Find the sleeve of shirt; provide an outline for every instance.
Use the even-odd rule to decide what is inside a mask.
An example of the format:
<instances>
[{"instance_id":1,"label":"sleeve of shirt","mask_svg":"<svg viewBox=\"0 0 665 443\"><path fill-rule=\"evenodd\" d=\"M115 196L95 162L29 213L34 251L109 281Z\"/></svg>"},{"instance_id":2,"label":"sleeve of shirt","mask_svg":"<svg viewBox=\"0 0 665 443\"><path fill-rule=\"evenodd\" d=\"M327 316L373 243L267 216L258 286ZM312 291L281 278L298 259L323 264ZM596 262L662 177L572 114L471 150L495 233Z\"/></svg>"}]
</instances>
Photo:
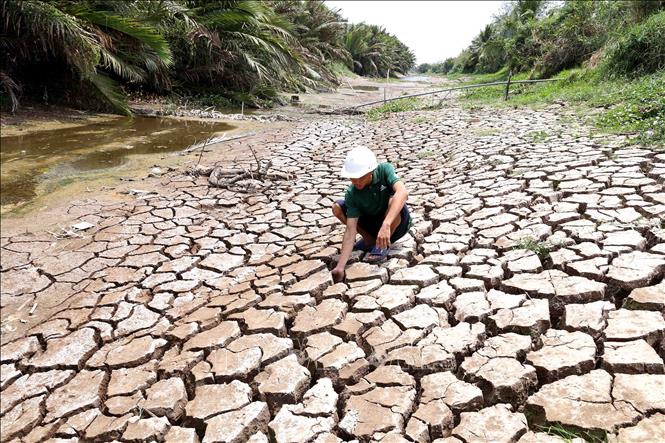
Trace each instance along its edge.
<instances>
[{"instance_id":1,"label":"sleeve of shirt","mask_svg":"<svg viewBox=\"0 0 665 443\"><path fill-rule=\"evenodd\" d=\"M346 214L347 218L359 218L361 214L350 192L348 190L345 195Z\"/></svg>"},{"instance_id":2,"label":"sleeve of shirt","mask_svg":"<svg viewBox=\"0 0 665 443\"><path fill-rule=\"evenodd\" d=\"M395 173L395 171L393 165L389 163L385 163L384 171L386 183L391 187L398 181L400 181L400 180Z\"/></svg>"}]
</instances>

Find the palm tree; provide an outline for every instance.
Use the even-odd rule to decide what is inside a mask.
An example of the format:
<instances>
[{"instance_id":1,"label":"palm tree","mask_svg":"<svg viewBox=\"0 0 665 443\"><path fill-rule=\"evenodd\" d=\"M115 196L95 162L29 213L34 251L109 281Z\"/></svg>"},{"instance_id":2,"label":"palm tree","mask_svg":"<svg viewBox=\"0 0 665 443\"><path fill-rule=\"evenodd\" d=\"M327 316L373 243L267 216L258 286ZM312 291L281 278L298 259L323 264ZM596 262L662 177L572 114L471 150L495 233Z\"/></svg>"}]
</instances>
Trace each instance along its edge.
<instances>
[{"instance_id":1,"label":"palm tree","mask_svg":"<svg viewBox=\"0 0 665 443\"><path fill-rule=\"evenodd\" d=\"M344 38L345 46L352 58L351 68L356 74L374 76L385 76L389 71L405 73L415 65L415 57L411 50L394 36L386 32L384 28L374 25L368 25L364 23L350 25Z\"/></svg>"},{"instance_id":2,"label":"palm tree","mask_svg":"<svg viewBox=\"0 0 665 443\"><path fill-rule=\"evenodd\" d=\"M16 84L14 77L39 62L62 64L84 82L93 86L107 102L122 113L130 113L122 92L113 77L130 82L143 82L164 74L172 61L172 54L166 41L152 26L143 24L134 18L122 16L104 8L107 2L83 1L75 3L63 0L42 1L38 0L2 0L0 15L2 36L0 46L3 52L1 71L4 85L8 85L10 80ZM48 78L42 77L41 82L47 82Z\"/></svg>"},{"instance_id":3,"label":"palm tree","mask_svg":"<svg viewBox=\"0 0 665 443\"><path fill-rule=\"evenodd\" d=\"M331 69L332 63L336 61L350 62L350 55L343 45L342 40L346 27L346 22L341 16L338 10L331 9L321 0L301 1L281 0L272 3L276 13L284 16L292 25L292 32L298 44L295 48L306 66L303 75L310 75L314 71L314 78L321 77L329 83L338 84L338 79Z\"/></svg>"}]
</instances>

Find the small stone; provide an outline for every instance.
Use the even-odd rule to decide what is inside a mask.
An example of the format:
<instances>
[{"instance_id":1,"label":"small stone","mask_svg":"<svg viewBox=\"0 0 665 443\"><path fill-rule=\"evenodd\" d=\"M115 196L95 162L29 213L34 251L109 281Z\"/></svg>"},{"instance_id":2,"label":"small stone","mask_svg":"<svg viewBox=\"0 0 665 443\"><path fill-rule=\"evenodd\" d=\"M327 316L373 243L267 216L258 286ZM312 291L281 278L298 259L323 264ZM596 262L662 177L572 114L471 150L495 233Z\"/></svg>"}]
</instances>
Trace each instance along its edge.
<instances>
[{"instance_id":1,"label":"small stone","mask_svg":"<svg viewBox=\"0 0 665 443\"><path fill-rule=\"evenodd\" d=\"M480 408L483 404L483 395L481 390L477 387L471 384L458 379L452 372L446 371L423 376L421 380L421 403L428 403L435 400L441 400L455 412L470 411Z\"/></svg>"},{"instance_id":2,"label":"small stone","mask_svg":"<svg viewBox=\"0 0 665 443\"><path fill-rule=\"evenodd\" d=\"M293 350L293 343L291 339L278 337L272 334L263 334L255 334L243 335L226 346L226 349L232 352L237 353L253 348L258 348L261 352L261 364L266 365L285 357Z\"/></svg>"},{"instance_id":3,"label":"small stone","mask_svg":"<svg viewBox=\"0 0 665 443\"><path fill-rule=\"evenodd\" d=\"M487 299L484 291L480 292L464 292L458 295L454 303L455 313L455 318L459 321L463 321L471 323L484 320L491 312L490 304Z\"/></svg>"},{"instance_id":4,"label":"small stone","mask_svg":"<svg viewBox=\"0 0 665 443\"><path fill-rule=\"evenodd\" d=\"M143 441L154 440L158 441L162 440L171 426L168 420L164 417L149 417L151 418L140 419L134 418L130 419L126 428L122 435L123 440L130 441Z\"/></svg>"},{"instance_id":5,"label":"small stone","mask_svg":"<svg viewBox=\"0 0 665 443\"><path fill-rule=\"evenodd\" d=\"M639 339L643 339L652 346L662 339L665 328L665 320L662 315L658 312L635 310L620 309L618 310L609 312L608 317L607 326L604 332L605 339L611 341L626 341Z\"/></svg>"},{"instance_id":6,"label":"small stone","mask_svg":"<svg viewBox=\"0 0 665 443\"><path fill-rule=\"evenodd\" d=\"M46 406L47 414L45 418L45 422L50 422L89 407L99 407L101 404L101 390L104 377L104 371L81 371L67 384L58 388L51 393L46 402Z\"/></svg>"},{"instance_id":7,"label":"small stone","mask_svg":"<svg viewBox=\"0 0 665 443\"><path fill-rule=\"evenodd\" d=\"M597 282L582 277L570 276L563 272L558 270L548 270L537 274L529 274L527 273L517 274L510 279L503 281L502 287L506 292L519 293L525 292L530 295L547 298L558 298L563 300L567 303L576 302L589 302L602 299L605 293L606 284Z\"/></svg>"},{"instance_id":8,"label":"small stone","mask_svg":"<svg viewBox=\"0 0 665 443\"><path fill-rule=\"evenodd\" d=\"M286 295L295 295L308 294L316 298L320 296L326 288L333 284L331 273L326 269L307 277L303 280L301 280L286 289Z\"/></svg>"},{"instance_id":9,"label":"small stone","mask_svg":"<svg viewBox=\"0 0 665 443\"><path fill-rule=\"evenodd\" d=\"M53 369L57 368L68 369L81 369L86 360L95 352L98 346L95 340L96 336L95 330L88 328L81 328L64 337L48 340L46 350L42 353L37 353L28 361L27 365L41 369Z\"/></svg>"},{"instance_id":10,"label":"small stone","mask_svg":"<svg viewBox=\"0 0 665 443\"><path fill-rule=\"evenodd\" d=\"M381 310L386 314L391 313L395 314L405 310L413 306L415 298L416 286L396 285L384 285L368 295L357 297L353 306L354 310L366 311Z\"/></svg>"},{"instance_id":11,"label":"small stone","mask_svg":"<svg viewBox=\"0 0 665 443\"><path fill-rule=\"evenodd\" d=\"M616 374L614 380L612 391L612 397L616 403L625 402L630 405L643 414L657 411L662 412L665 408L665 378L665 374Z\"/></svg>"},{"instance_id":12,"label":"small stone","mask_svg":"<svg viewBox=\"0 0 665 443\"><path fill-rule=\"evenodd\" d=\"M655 443L665 441L665 415L661 413L657 413L649 417L645 417L634 426L619 429L616 439L608 440L612 443L634 442Z\"/></svg>"},{"instance_id":13,"label":"small stone","mask_svg":"<svg viewBox=\"0 0 665 443\"><path fill-rule=\"evenodd\" d=\"M167 433L164 438L164 443L199 443L199 439L196 433L195 429L189 428L185 428L177 426L172 426Z\"/></svg>"},{"instance_id":14,"label":"small stone","mask_svg":"<svg viewBox=\"0 0 665 443\"><path fill-rule=\"evenodd\" d=\"M440 323L439 315L436 310L427 305L421 304L413 308L393 316L394 321L404 329L414 328L431 330L434 326L442 326Z\"/></svg>"},{"instance_id":15,"label":"small stone","mask_svg":"<svg viewBox=\"0 0 665 443\"><path fill-rule=\"evenodd\" d=\"M352 264L346 268L346 280L349 282L364 281L373 279L377 279L384 283L388 281L388 274L386 269L377 265L363 262L358 262Z\"/></svg>"},{"instance_id":16,"label":"small stone","mask_svg":"<svg viewBox=\"0 0 665 443\"><path fill-rule=\"evenodd\" d=\"M529 335L536 337L546 331L550 326L550 314L548 301L543 299L530 299L525 302L519 307L511 309L501 309L495 314L488 317L488 323L490 330L495 330L499 332L512 332Z\"/></svg>"},{"instance_id":17,"label":"small stone","mask_svg":"<svg viewBox=\"0 0 665 443\"><path fill-rule=\"evenodd\" d=\"M299 312L295 319L291 332L305 336L324 331L331 328L343 319L347 311L347 304L340 300L332 299L324 299L321 303L314 307L306 306Z\"/></svg>"},{"instance_id":18,"label":"small stone","mask_svg":"<svg viewBox=\"0 0 665 443\"><path fill-rule=\"evenodd\" d=\"M663 276L665 269L665 257L658 255L640 251L636 251L625 254L622 254L611 262L607 277L610 282L625 289L631 289L648 285L653 281Z\"/></svg>"},{"instance_id":19,"label":"small stone","mask_svg":"<svg viewBox=\"0 0 665 443\"><path fill-rule=\"evenodd\" d=\"M455 298L456 292L454 288L449 285L447 281L442 281L437 284L425 287L416 296L417 303L425 303L433 306L444 307L452 311L452 304Z\"/></svg>"},{"instance_id":20,"label":"small stone","mask_svg":"<svg viewBox=\"0 0 665 443\"><path fill-rule=\"evenodd\" d=\"M252 394L251 388L246 384L235 380L228 384L214 385L203 385L196 388L194 399L187 403L186 408L186 417L190 420L199 421L203 421L221 413L239 409L247 405L251 402Z\"/></svg>"},{"instance_id":21,"label":"small stone","mask_svg":"<svg viewBox=\"0 0 665 443\"><path fill-rule=\"evenodd\" d=\"M606 327L608 312L615 310L614 304L610 302L601 300L595 302L583 304L572 304L566 305L562 322L564 329L571 331L582 331L594 337L598 337Z\"/></svg>"},{"instance_id":22,"label":"small stone","mask_svg":"<svg viewBox=\"0 0 665 443\"><path fill-rule=\"evenodd\" d=\"M547 422L554 423L559 423L564 426L574 426L581 429L592 430L605 430L613 433L617 428L632 424L641 416L629 403L618 401L612 401L618 397L611 394L612 376L603 370L593 370L585 375L572 375L541 387L539 391L529 397L525 407L525 412L531 415L535 424L539 425Z\"/></svg>"},{"instance_id":23,"label":"small stone","mask_svg":"<svg viewBox=\"0 0 665 443\"><path fill-rule=\"evenodd\" d=\"M145 365L133 368L121 368L112 371L110 381L107 390L107 396L127 395L146 388L157 381L157 375L155 371L155 362L154 361Z\"/></svg>"},{"instance_id":24,"label":"small stone","mask_svg":"<svg viewBox=\"0 0 665 443\"><path fill-rule=\"evenodd\" d=\"M41 422L42 418L40 411L40 405L44 401L44 396L40 396L31 398L17 405L7 413L0 418L0 423L2 430L2 436L3 442L8 441L13 438L26 433Z\"/></svg>"},{"instance_id":25,"label":"small stone","mask_svg":"<svg viewBox=\"0 0 665 443\"><path fill-rule=\"evenodd\" d=\"M140 402L139 406L159 416L166 416L172 421L178 420L182 415L185 409L187 402L187 395L183 381L179 378L173 377L172 378L161 380L154 384L146 390L146 400Z\"/></svg>"},{"instance_id":26,"label":"small stone","mask_svg":"<svg viewBox=\"0 0 665 443\"><path fill-rule=\"evenodd\" d=\"M422 288L428 286L435 284L439 279L438 275L430 266L422 265L417 265L409 268L400 269L390 277L391 284L402 285L416 285Z\"/></svg>"},{"instance_id":27,"label":"small stone","mask_svg":"<svg viewBox=\"0 0 665 443\"><path fill-rule=\"evenodd\" d=\"M526 417L521 413L512 413L509 405L501 404L497 405L483 409L477 412L462 412L459 425L453 429L452 434L467 442L472 441L503 442L509 443L517 441L528 429Z\"/></svg>"},{"instance_id":28,"label":"small stone","mask_svg":"<svg viewBox=\"0 0 665 443\"><path fill-rule=\"evenodd\" d=\"M254 381L258 386L258 390L261 395L268 403L273 408L284 403L293 403L298 402L309 385L311 377L309 370L300 365L295 355L291 355L267 366L264 371L260 373L255 377Z\"/></svg>"},{"instance_id":29,"label":"small stone","mask_svg":"<svg viewBox=\"0 0 665 443\"><path fill-rule=\"evenodd\" d=\"M611 373L625 373L632 374L649 373L656 374L665 372L663 361L652 347L645 341L641 339L637 340L624 342L612 342L608 341L604 343L604 352L601 359L601 367Z\"/></svg>"},{"instance_id":30,"label":"small stone","mask_svg":"<svg viewBox=\"0 0 665 443\"><path fill-rule=\"evenodd\" d=\"M94 441L98 441L109 440L120 437L128 424L128 420L133 416L130 413L120 417L110 417L99 413L94 419L87 428L85 428L84 434L86 439Z\"/></svg>"},{"instance_id":31,"label":"small stone","mask_svg":"<svg viewBox=\"0 0 665 443\"><path fill-rule=\"evenodd\" d=\"M539 350L530 352L525 360L536 368L539 381L544 384L575 374L579 375L592 370L595 366L596 345L592 337L582 332L569 332L560 330L550 329L542 336L543 347Z\"/></svg>"},{"instance_id":32,"label":"small stone","mask_svg":"<svg viewBox=\"0 0 665 443\"><path fill-rule=\"evenodd\" d=\"M201 350L219 348L226 346L230 342L241 335L241 332L237 322L229 321L224 321L215 327L209 330L200 333L194 336L183 345L183 350Z\"/></svg>"},{"instance_id":33,"label":"small stone","mask_svg":"<svg viewBox=\"0 0 665 443\"><path fill-rule=\"evenodd\" d=\"M270 420L270 414L267 404L262 402L253 402L239 410L233 411L218 415L208 420L203 443L241 443L247 441L249 437L259 431L266 432L268 423Z\"/></svg>"},{"instance_id":34,"label":"small stone","mask_svg":"<svg viewBox=\"0 0 665 443\"><path fill-rule=\"evenodd\" d=\"M652 286L633 289L624 302L623 306L625 309L661 311L661 313L665 312L665 279L658 284Z\"/></svg>"}]
</instances>

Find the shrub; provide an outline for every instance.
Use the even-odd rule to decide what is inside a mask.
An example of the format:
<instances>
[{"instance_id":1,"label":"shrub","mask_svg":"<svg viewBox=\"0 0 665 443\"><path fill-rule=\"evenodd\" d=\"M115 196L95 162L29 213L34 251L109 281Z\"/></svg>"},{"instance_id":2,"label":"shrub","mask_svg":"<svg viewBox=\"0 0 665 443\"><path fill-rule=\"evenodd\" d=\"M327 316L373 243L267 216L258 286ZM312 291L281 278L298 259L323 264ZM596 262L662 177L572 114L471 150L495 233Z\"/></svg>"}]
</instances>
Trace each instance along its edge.
<instances>
[{"instance_id":1,"label":"shrub","mask_svg":"<svg viewBox=\"0 0 665 443\"><path fill-rule=\"evenodd\" d=\"M634 77L655 72L659 70L665 69L665 10L650 17L643 22L633 26L608 46L605 58L601 66L602 72L608 77L617 75Z\"/></svg>"}]
</instances>

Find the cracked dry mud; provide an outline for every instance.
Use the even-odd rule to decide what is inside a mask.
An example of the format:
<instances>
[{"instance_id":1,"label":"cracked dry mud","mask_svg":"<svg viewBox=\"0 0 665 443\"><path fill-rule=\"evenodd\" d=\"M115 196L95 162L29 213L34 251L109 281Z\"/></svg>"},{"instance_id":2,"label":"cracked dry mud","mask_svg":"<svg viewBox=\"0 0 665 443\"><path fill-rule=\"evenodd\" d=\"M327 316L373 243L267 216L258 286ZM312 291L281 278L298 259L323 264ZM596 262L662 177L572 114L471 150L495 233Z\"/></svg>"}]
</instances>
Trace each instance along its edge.
<instances>
[{"instance_id":1,"label":"cracked dry mud","mask_svg":"<svg viewBox=\"0 0 665 443\"><path fill-rule=\"evenodd\" d=\"M453 106L446 110L395 115L376 124L345 117L299 123L288 137L249 138L235 144L260 143L270 152L275 170L297 175L260 194L242 194L209 187L205 178L175 173L165 176L156 192L126 203L103 206L92 201L74 202L68 213L95 226L77 238L56 240L45 232L2 237L1 442L155 441L178 442L294 442L299 441L530 442L563 441L543 432L549 424L609 436L616 441L665 441L665 318L665 233L665 153L626 144L622 136L589 137L589 129L568 124L561 110L466 110ZM415 225L382 264L366 264L356 252L344 283L333 284L329 271L337 256L343 231L329 209L347 186L337 175L346 151L360 143L373 147L379 158L393 162L407 186ZM518 248L528 238L547 246L549 253ZM526 135L533 130L556 135L536 144Z\"/></svg>"}]
</instances>

